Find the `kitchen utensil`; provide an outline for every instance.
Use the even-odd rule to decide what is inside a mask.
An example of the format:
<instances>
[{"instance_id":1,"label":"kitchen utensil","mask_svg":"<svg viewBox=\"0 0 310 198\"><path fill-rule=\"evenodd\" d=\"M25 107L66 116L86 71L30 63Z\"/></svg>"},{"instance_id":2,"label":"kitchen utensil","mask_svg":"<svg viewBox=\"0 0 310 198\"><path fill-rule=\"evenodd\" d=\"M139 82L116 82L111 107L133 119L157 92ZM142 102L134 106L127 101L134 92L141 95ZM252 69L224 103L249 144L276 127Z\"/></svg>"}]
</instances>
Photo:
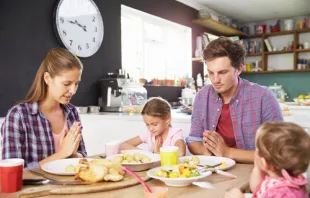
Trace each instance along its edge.
<instances>
[{"instance_id":1,"label":"kitchen utensil","mask_svg":"<svg viewBox=\"0 0 310 198\"><path fill-rule=\"evenodd\" d=\"M42 179L23 179L23 185L85 185L94 184L91 182L85 182L80 180L74 181L60 181L56 180Z\"/></svg>"},{"instance_id":2,"label":"kitchen utensil","mask_svg":"<svg viewBox=\"0 0 310 198\"><path fill-rule=\"evenodd\" d=\"M147 190L148 193L152 193L151 189L150 188L141 178L142 177L140 177L132 171L126 167L123 167L123 170L128 173L135 177L144 187L146 191Z\"/></svg>"},{"instance_id":3,"label":"kitchen utensil","mask_svg":"<svg viewBox=\"0 0 310 198\"><path fill-rule=\"evenodd\" d=\"M207 169L199 169L198 171L202 174L205 172L210 171L214 172L218 174L232 178L236 178L235 179L238 177L230 173L220 170L219 170L216 168L209 168Z\"/></svg>"},{"instance_id":4,"label":"kitchen utensil","mask_svg":"<svg viewBox=\"0 0 310 198\"><path fill-rule=\"evenodd\" d=\"M238 177L230 173L220 170L217 170L216 168L215 172L221 175L233 178L237 179L236 178Z\"/></svg>"},{"instance_id":5,"label":"kitchen utensil","mask_svg":"<svg viewBox=\"0 0 310 198\"><path fill-rule=\"evenodd\" d=\"M196 166L202 167L206 169L210 168L214 168L221 165L223 163L221 162L218 163L214 165L208 165L204 164L206 165L199 164Z\"/></svg>"},{"instance_id":6,"label":"kitchen utensil","mask_svg":"<svg viewBox=\"0 0 310 198\"><path fill-rule=\"evenodd\" d=\"M196 181L198 182L193 182L192 184L202 188L209 189L215 189L214 185L212 183L208 182L202 182Z\"/></svg>"},{"instance_id":7,"label":"kitchen utensil","mask_svg":"<svg viewBox=\"0 0 310 198\"><path fill-rule=\"evenodd\" d=\"M57 181L55 179L48 176L39 172L33 170L29 170L30 172L38 176L40 176L52 181Z\"/></svg>"}]
</instances>

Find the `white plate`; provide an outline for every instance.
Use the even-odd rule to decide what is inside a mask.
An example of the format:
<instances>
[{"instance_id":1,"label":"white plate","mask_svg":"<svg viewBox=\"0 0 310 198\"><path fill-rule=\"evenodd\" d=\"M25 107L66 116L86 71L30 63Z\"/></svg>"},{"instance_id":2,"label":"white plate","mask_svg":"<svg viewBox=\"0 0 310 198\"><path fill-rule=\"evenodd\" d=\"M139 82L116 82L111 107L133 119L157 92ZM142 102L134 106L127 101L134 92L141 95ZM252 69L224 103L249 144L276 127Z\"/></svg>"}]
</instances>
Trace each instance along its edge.
<instances>
[{"instance_id":1,"label":"white plate","mask_svg":"<svg viewBox=\"0 0 310 198\"><path fill-rule=\"evenodd\" d=\"M162 166L160 167L154 168L148 171L147 174L149 177L163 181L167 186L179 187L188 186L192 184L192 182L195 182L212 174L212 173L213 172L209 171L202 173L202 175L196 177L186 178L166 178L162 177L154 176L155 172L159 171L161 169L168 170L173 168L173 166Z\"/></svg>"},{"instance_id":2,"label":"white plate","mask_svg":"<svg viewBox=\"0 0 310 198\"><path fill-rule=\"evenodd\" d=\"M237 163L233 160L229 158L213 156L193 155L199 158L200 162L199 164L204 165L215 165L221 162L226 162L226 166L222 168L217 168L215 169L222 170L226 170L230 168L236 164ZM179 163L182 163L185 158L189 159L189 160L194 156L185 156L183 157L179 157Z\"/></svg>"},{"instance_id":3,"label":"white plate","mask_svg":"<svg viewBox=\"0 0 310 198\"><path fill-rule=\"evenodd\" d=\"M122 163L122 165L130 169L131 170L136 172L141 171L147 170L151 168L153 168L160 165L160 155L158 154L154 154L148 151L140 150L124 150L120 152L122 153L127 152L131 154L132 155L136 153L139 153L147 156L151 158L151 162L147 163ZM118 155L113 155L106 158L107 159L112 159L116 156L123 155L121 154L116 154Z\"/></svg>"},{"instance_id":4,"label":"white plate","mask_svg":"<svg viewBox=\"0 0 310 198\"><path fill-rule=\"evenodd\" d=\"M65 171L66 167L70 165L76 166L80 163L78 163L81 158L67 158L69 159L64 159L52 161L45 164L41 167L43 171L53 174L60 175L74 175L77 173L73 172L67 172ZM88 159L86 160L90 161L93 159Z\"/></svg>"}]
</instances>

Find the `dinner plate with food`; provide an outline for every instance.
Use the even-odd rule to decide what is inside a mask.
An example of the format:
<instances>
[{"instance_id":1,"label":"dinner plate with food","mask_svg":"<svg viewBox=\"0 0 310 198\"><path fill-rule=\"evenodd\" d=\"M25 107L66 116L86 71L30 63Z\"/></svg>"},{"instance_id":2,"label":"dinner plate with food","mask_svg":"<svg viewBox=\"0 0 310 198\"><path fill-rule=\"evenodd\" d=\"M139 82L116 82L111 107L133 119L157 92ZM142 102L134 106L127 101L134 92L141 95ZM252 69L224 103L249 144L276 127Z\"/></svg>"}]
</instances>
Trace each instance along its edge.
<instances>
[{"instance_id":1,"label":"dinner plate with food","mask_svg":"<svg viewBox=\"0 0 310 198\"><path fill-rule=\"evenodd\" d=\"M62 175L75 175L78 171L80 167L84 166L84 165L79 163L79 161L83 158L67 158L69 159L64 159L52 161L45 164L41 166L42 170L46 172L51 174ZM86 160L90 161L93 159L88 159Z\"/></svg>"},{"instance_id":2,"label":"dinner plate with food","mask_svg":"<svg viewBox=\"0 0 310 198\"><path fill-rule=\"evenodd\" d=\"M198 155L194 155L196 156L189 156L179 157L179 163L185 163L189 164L196 165L200 168L202 168L206 170L212 170L210 171L219 170L226 170L234 166L236 163L235 161L229 158L224 157L210 156Z\"/></svg>"},{"instance_id":3,"label":"dinner plate with food","mask_svg":"<svg viewBox=\"0 0 310 198\"><path fill-rule=\"evenodd\" d=\"M106 158L107 159L109 159L126 167L133 171L142 171L147 170L154 167L160 163L160 158L159 154L154 154L148 151L140 150L125 150L121 151L121 154L113 155Z\"/></svg>"},{"instance_id":4,"label":"dinner plate with food","mask_svg":"<svg viewBox=\"0 0 310 198\"><path fill-rule=\"evenodd\" d=\"M75 175L75 178L88 182L112 181L119 181L123 180L125 173L122 166L118 163L113 162L112 160L102 159L78 158L73 158L67 159L58 160L47 163L42 166L42 169L46 172L53 174L62 175Z\"/></svg>"}]
</instances>

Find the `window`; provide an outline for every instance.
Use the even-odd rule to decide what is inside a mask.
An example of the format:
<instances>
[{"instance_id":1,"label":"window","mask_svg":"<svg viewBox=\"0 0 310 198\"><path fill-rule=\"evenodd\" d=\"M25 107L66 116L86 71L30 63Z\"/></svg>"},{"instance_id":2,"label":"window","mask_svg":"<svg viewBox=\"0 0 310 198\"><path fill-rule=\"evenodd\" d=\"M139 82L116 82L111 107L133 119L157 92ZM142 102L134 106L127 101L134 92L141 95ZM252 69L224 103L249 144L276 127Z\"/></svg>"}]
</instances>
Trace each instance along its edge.
<instances>
[{"instance_id":1,"label":"window","mask_svg":"<svg viewBox=\"0 0 310 198\"><path fill-rule=\"evenodd\" d=\"M192 48L191 28L186 27L163 19L122 5L121 10L122 47L122 68L131 75L130 76L136 79L143 78L150 80L154 78L163 79L173 79L188 75L191 76L192 66L191 58Z\"/></svg>"}]
</instances>

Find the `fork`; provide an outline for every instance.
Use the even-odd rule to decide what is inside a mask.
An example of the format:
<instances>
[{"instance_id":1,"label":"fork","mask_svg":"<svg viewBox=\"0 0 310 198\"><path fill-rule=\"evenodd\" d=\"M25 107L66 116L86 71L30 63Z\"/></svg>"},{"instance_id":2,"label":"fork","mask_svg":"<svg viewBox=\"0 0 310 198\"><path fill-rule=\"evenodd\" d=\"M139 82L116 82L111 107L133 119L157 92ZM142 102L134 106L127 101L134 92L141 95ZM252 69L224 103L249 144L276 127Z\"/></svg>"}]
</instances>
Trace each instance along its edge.
<instances>
[{"instance_id":1,"label":"fork","mask_svg":"<svg viewBox=\"0 0 310 198\"><path fill-rule=\"evenodd\" d=\"M197 166L205 168L205 169L214 168L221 165L223 163L221 162L218 163L214 165L202 165L198 164ZM207 168L204 167L208 166L207 167Z\"/></svg>"},{"instance_id":2,"label":"fork","mask_svg":"<svg viewBox=\"0 0 310 198\"><path fill-rule=\"evenodd\" d=\"M43 174L39 172L33 170L29 170L30 172L38 176L39 176L43 177L52 181L57 181L57 180L45 175L46 174Z\"/></svg>"}]
</instances>

